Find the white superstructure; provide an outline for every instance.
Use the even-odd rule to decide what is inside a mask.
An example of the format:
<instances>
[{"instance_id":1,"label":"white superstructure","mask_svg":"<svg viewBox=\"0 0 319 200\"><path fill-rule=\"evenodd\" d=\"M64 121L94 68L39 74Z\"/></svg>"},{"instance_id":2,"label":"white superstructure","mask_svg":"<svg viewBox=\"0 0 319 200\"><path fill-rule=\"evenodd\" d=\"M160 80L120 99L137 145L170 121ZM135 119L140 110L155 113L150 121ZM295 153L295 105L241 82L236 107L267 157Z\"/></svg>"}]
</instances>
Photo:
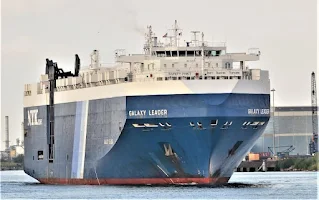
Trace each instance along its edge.
<instances>
[{"instance_id":1,"label":"white superstructure","mask_svg":"<svg viewBox=\"0 0 319 200\"><path fill-rule=\"evenodd\" d=\"M163 37L169 42L161 43L152 31L152 27L148 25L148 31L146 35L146 42L144 46L145 54L132 54L126 55L124 50L117 50L115 54L115 59L116 63L112 66L105 67L100 61L99 51L94 50L91 56L91 64L88 68L81 70L79 76L75 77L60 78L56 80L55 103L61 103L84 100L115 97L117 96L171 94L204 93L226 93L230 92L247 93L269 93L269 82L268 71L264 71L259 69L249 69L246 65L246 61L259 61L260 51L256 48L244 53L228 53L224 43L210 43L205 41L203 32L201 35L201 41L198 40L198 31L192 31L194 37L191 41L182 43L181 40L182 33L178 27L176 20L170 37L167 32ZM24 96L24 102L25 106L43 105L48 104L48 98L49 86L48 75L42 75L39 83L25 85Z\"/></svg>"}]
</instances>

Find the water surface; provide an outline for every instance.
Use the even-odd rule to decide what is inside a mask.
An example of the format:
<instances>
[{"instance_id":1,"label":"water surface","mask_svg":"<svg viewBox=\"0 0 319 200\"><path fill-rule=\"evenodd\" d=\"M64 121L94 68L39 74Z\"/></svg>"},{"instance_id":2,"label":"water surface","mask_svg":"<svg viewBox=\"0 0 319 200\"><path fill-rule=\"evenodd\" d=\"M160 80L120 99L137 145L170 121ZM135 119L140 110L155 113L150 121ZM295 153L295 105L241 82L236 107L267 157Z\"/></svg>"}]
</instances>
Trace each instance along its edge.
<instances>
[{"instance_id":1,"label":"water surface","mask_svg":"<svg viewBox=\"0 0 319 200\"><path fill-rule=\"evenodd\" d=\"M188 186L113 186L67 185L45 185L40 183L27 175L22 171L0 171L1 183L1 199L317 199L318 193L317 172L258 172L234 173L228 184L217 186L198 186L194 185Z\"/></svg>"}]
</instances>

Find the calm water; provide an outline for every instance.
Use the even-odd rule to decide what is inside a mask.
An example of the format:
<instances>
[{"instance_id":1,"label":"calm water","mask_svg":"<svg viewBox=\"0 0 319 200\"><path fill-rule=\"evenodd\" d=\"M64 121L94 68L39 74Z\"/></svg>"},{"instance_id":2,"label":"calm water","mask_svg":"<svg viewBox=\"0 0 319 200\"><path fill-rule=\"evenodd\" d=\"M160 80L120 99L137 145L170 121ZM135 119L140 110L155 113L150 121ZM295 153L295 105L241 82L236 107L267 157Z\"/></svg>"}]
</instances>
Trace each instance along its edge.
<instances>
[{"instance_id":1,"label":"calm water","mask_svg":"<svg viewBox=\"0 0 319 200\"><path fill-rule=\"evenodd\" d=\"M169 186L165 187L153 186L77 186L55 185L46 185L40 184L35 180L27 175L22 171L1 171L1 199L317 199L318 193L317 176L319 175L315 172L269 172L235 173L231 179L229 184L222 186L215 187L211 186Z\"/></svg>"}]
</instances>

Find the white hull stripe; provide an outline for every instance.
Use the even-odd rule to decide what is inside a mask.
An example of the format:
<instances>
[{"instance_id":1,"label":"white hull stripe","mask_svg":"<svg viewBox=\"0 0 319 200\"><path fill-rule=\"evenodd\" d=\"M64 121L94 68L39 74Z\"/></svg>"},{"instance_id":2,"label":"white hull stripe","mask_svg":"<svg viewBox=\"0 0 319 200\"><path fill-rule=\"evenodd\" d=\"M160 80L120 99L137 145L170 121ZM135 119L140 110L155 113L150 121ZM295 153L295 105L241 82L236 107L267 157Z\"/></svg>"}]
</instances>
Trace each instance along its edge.
<instances>
[{"instance_id":1,"label":"white hull stripe","mask_svg":"<svg viewBox=\"0 0 319 200\"><path fill-rule=\"evenodd\" d=\"M88 110L89 101L85 101L81 102L77 102L76 109L75 127L74 136L73 152L72 163L72 171L71 178L83 178L84 168L85 157L86 141L87 128Z\"/></svg>"},{"instance_id":2,"label":"white hull stripe","mask_svg":"<svg viewBox=\"0 0 319 200\"><path fill-rule=\"evenodd\" d=\"M219 94L226 93L249 94L269 94L270 90L269 81L236 80L192 80L188 81L165 81L143 82L124 83L102 86L55 92L55 104L97 99L112 98L116 97L131 96L163 95L188 94ZM37 94L36 90L31 92L32 96L24 96L24 107L28 107L44 105L48 105L49 101L48 94L43 94L35 95Z\"/></svg>"}]
</instances>

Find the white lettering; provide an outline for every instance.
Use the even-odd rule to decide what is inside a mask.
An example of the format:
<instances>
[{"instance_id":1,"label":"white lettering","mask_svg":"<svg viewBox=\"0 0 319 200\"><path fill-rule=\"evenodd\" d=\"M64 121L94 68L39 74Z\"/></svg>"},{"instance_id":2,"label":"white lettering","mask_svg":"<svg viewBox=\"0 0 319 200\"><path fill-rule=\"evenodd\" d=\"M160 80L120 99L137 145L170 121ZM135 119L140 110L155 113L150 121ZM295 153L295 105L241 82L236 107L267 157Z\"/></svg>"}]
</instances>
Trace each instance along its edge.
<instances>
[{"instance_id":1,"label":"white lettering","mask_svg":"<svg viewBox=\"0 0 319 200\"><path fill-rule=\"evenodd\" d=\"M153 110L148 110L148 112L145 111L147 110L132 110L128 111L128 116L133 117L137 117L146 116L147 113L149 117L150 116L166 116L168 112L167 109L159 109L155 110L151 109Z\"/></svg>"},{"instance_id":2,"label":"white lettering","mask_svg":"<svg viewBox=\"0 0 319 200\"><path fill-rule=\"evenodd\" d=\"M38 109L34 109L36 110L29 110L28 113L28 126L41 125L42 123L42 119L38 119Z\"/></svg>"},{"instance_id":3,"label":"white lettering","mask_svg":"<svg viewBox=\"0 0 319 200\"><path fill-rule=\"evenodd\" d=\"M113 142L114 144L113 139L104 139L104 144L113 144Z\"/></svg>"},{"instance_id":4,"label":"white lettering","mask_svg":"<svg viewBox=\"0 0 319 200\"><path fill-rule=\"evenodd\" d=\"M146 110L137 110L133 111L129 111L129 116L145 116L146 112Z\"/></svg>"},{"instance_id":5,"label":"white lettering","mask_svg":"<svg viewBox=\"0 0 319 200\"><path fill-rule=\"evenodd\" d=\"M259 115L257 114L268 115L270 113L269 109L249 109L247 110L249 115Z\"/></svg>"}]
</instances>

